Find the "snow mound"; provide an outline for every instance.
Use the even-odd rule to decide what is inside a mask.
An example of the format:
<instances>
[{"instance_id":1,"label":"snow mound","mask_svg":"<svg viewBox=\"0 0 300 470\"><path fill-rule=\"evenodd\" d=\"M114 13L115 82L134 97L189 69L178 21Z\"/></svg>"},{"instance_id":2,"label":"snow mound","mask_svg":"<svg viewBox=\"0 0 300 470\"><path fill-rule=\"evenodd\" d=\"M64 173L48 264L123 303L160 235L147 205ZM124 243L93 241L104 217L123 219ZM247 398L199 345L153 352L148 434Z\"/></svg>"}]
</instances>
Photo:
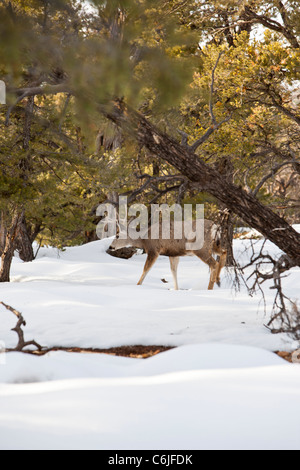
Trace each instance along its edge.
<instances>
[{"instance_id":1,"label":"snow mound","mask_svg":"<svg viewBox=\"0 0 300 470\"><path fill-rule=\"evenodd\" d=\"M299 420L300 406L300 366L288 364L273 354L258 349L238 346L209 344L182 347L146 360L139 360L104 356L56 353L40 358L27 356L15 353L7 355L7 367L0 365L0 374L12 383L0 385L0 449L69 450L157 449L238 450L299 450L300 434Z\"/></svg>"},{"instance_id":2,"label":"snow mound","mask_svg":"<svg viewBox=\"0 0 300 470\"><path fill-rule=\"evenodd\" d=\"M1 367L0 383L31 383L80 378L138 377L162 375L176 372L225 369L265 367L283 365L288 364L276 355L262 349L242 346L216 344L190 345L176 348L147 359L133 359L107 355L53 352L41 357L23 355L18 353L10 353L6 355L6 367Z\"/></svg>"}]
</instances>

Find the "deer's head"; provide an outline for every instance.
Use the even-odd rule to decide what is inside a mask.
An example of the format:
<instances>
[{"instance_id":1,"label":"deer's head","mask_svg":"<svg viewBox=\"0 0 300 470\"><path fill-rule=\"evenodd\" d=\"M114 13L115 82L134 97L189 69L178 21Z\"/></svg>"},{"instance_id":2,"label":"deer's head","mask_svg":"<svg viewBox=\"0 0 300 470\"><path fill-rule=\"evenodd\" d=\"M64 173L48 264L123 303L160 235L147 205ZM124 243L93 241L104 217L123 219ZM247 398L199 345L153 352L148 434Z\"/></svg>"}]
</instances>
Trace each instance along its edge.
<instances>
[{"instance_id":1,"label":"deer's head","mask_svg":"<svg viewBox=\"0 0 300 470\"><path fill-rule=\"evenodd\" d=\"M113 240L113 241L109 248L110 251L113 251L121 249L127 247L132 247L133 245L130 239L120 239L118 235L117 236L115 240Z\"/></svg>"}]
</instances>

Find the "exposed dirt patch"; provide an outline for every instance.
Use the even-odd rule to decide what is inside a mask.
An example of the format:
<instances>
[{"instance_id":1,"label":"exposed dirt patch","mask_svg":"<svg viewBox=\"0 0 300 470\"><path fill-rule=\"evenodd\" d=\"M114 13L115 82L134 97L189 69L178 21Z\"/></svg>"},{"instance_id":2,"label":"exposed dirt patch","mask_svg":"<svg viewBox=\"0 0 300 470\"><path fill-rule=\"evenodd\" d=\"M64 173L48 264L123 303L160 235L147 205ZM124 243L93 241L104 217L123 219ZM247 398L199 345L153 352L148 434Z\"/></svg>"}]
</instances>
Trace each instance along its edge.
<instances>
[{"instance_id":1,"label":"exposed dirt patch","mask_svg":"<svg viewBox=\"0 0 300 470\"><path fill-rule=\"evenodd\" d=\"M57 351L62 351L71 353L92 354L106 354L114 356L134 358L145 359L175 348L176 347L171 347L155 345L150 346L136 345L134 346L129 346L115 347L107 349L91 348L69 347L54 347L46 349L42 349L41 351L35 350L22 350L21 352L38 356L43 356L50 352ZM273 352L285 360L290 363L294 363L293 358L293 352L279 351ZM7 349L6 352L15 352L16 350L11 349ZM299 355L299 363L300 361L300 353Z\"/></svg>"},{"instance_id":2,"label":"exposed dirt patch","mask_svg":"<svg viewBox=\"0 0 300 470\"><path fill-rule=\"evenodd\" d=\"M293 353L291 352L279 351L274 352L280 357L287 361L287 362L292 363L293 363L292 356Z\"/></svg>"},{"instance_id":3,"label":"exposed dirt patch","mask_svg":"<svg viewBox=\"0 0 300 470\"><path fill-rule=\"evenodd\" d=\"M24 353L42 356L50 352L57 351L61 351L74 353L91 354L106 354L116 356L126 357L133 358L141 358L145 359L156 355L163 352L173 349L173 347L159 346L156 345L150 346L135 345L137 346L130 346L116 347L108 349L87 348L71 347L56 347L45 349L41 351L35 351L23 350L22 352ZM11 352L13 350L7 350L7 352Z\"/></svg>"}]
</instances>

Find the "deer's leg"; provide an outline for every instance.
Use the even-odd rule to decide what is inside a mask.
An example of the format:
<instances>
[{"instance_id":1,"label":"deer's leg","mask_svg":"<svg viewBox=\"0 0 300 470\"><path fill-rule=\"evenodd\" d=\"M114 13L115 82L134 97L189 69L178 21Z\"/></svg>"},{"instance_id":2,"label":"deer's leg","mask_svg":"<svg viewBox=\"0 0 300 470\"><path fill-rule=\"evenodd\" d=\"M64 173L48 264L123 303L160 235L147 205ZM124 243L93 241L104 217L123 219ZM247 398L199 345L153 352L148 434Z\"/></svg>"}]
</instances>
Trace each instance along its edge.
<instances>
[{"instance_id":1,"label":"deer's leg","mask_svg":"<svg viewBox=\"0 0 300 470\"><path fill-rule=\"evenodd\" d=\"M208 290L213 290L214 288L214 286L217 280L218 262L211 256L207 258L202 257L195 253L198 258L200 259L209 266L210 270L210 280L208 288Z\"/></svg>"},{"instance_id":2,"label":"deer's leg","mask_svg":"<svg viewBox=\"0 0 300 470\"><path fill-rule=\"evenodd\" d=\"M220 277L222 269L225 267L227 259L227 253L228 252L224 253L220 256L220 260L218 264L217 272L217 276L216 281L219 286L220 286L221 282Z\"/></svg>"},{"instance_id":3,"label":"deer's leg","mask_svg":"<svg viewBox=\"0 0 300 470\"><path fill-rule=\"evenodd\" d=\"M174 283L175 290L179 290L178 285L178 281L177 274L178 266L180 258L178 257L170 257L170 263L172 275L173 275Z\"/></svg>"},{"instance_id":4,"label":"deer's leg","mask_svg":"<svg viewBox=\"0 0 300 470\"><path fill-rule=\"evenodd\" d=\"M208 263L210 268L210 280L208 288L208 290L213 290L214 288L214 286L217 281L218 263L213 257L211 257Z\"/></svg>"},{"instance_id":5,"label":"deer's leg","mask_svg":"<svg viewBox=\"0 0 300 470\"><path fill-rule=\"evenodd\" d=\"M143 273L138 283L138 285L142 285L147 275L157 260L159 255L154 253L148 253L148 255L144 268Z\"/></svg>"},{"instance_id":6,"label":"deer's leg","mask_svg":"<svg viewBox=\"0 0 300 470\"><path fill-rule=\"evenodd\" d=\"M214 288L214 286L217 281L218 262L212 257L209 261L208 264L210 268L210 279L209 283L208 290L213 290Z\"/></svg>"}]
</instances>

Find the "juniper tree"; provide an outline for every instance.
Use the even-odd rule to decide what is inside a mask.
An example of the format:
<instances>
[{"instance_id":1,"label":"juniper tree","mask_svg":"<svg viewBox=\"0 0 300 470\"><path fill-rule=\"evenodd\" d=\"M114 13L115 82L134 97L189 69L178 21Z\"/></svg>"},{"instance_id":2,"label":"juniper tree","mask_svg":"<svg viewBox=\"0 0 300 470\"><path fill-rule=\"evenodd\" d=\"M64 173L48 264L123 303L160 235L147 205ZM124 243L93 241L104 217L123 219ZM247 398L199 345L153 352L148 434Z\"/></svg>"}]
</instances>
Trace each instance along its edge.
<instances>
[{"instance_id":1,"label":"juniper tree","mask_svg":"<svg viewBox=\"0 0 300 470\"><path fill-rule=\"evenodd\" d=\"M68 185L71 194L81 197L82 208L94 196L99 199L112 189L138 194L156 183L159 195L165 193L160 184L173 177L178 199L183 201L188 188L194 197L208 198L232 210L246 223L258 229L288 255L292 264L299 264L299 236L274 207L277 202L266 190L266 184L286 165L299 172L299 107L292 97L299 77L298 40L299 31L296 21L295 2L238 2L206 2L106 1L94 0L91 9L69 1L45 2L36 0L31 2L10 2L2 6L1 35L7 41L1 60L3 77L8 83L9 107L5 110L8 118L24 133L28 100L32 98L37 107L35 114L45 120L36 142L51 154L49 171ZM69 163L76 154L84 167L86 157L97 164L87 182L94 188L77 192L78 179L68 174ZM12 168L23 162L32 179L38 159L23 150L13 155ZM56 100L64 99L73 103L69 125L62 130L61 121L65 113L63 106L59 120ZM54 150L49 151L49 141L62 148L60 164L53 158ZM253 40L253 28L258 24L266 30L266 35L258 40ZM112 136L103 130L103 118L114 124ZM59 221L59 211L55 210L51 229L58 234L55 219ZM136 179L130 168L131 163L140 169ZM44 193L45 201L54 190L48 186ZM46 148L39 141L46 128ZM24 194L21 201L17 199L18 210L24 209ZM45 102L50 108L48 115L43 117ZM16 188L23 178L18 173ZM92 148L97 139L97 152ZM73 217L79 218L80 210Z\"/></svg>"}]
</instances>

